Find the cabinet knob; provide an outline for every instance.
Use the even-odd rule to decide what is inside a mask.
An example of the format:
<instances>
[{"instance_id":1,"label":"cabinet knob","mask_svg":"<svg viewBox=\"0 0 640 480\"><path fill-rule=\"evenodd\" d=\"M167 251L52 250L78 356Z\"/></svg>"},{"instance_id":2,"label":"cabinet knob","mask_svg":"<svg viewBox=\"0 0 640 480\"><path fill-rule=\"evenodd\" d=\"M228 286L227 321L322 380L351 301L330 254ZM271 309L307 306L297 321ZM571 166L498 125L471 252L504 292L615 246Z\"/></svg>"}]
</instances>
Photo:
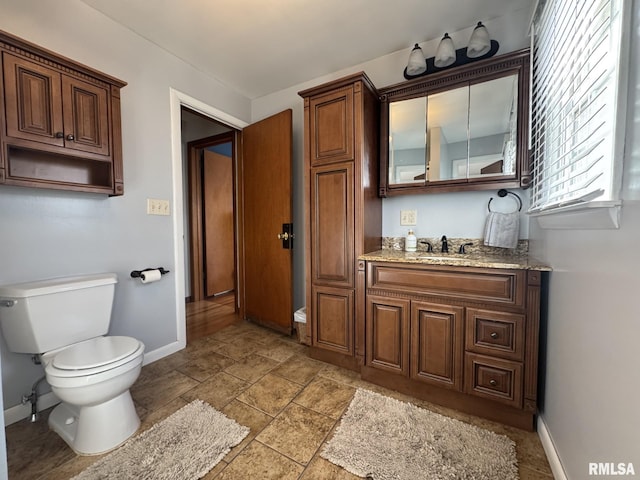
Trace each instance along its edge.
<instances>
[{"instance_id":1,"label":"cabinet knob","mask_svg":"<svg viewBox=\"0 0 640 480\"><path fill-rule=\"evenodd\" d=\"M497 334L499 333L493 332L490 335L490 337L493 339L497 339L499 335Z\"/></svg>"},{"instance_id":2,"label":"cabinet knob","mask_svg":"<svg viewBox=\"0 0 640 480\"><path fill-rule=\"evenodd\" d=\"M63 132L56 132L55 134L55 138L59 138L59 139L64 137L64 136Z\"/></svg>"},{"instance_id":3,"label":"cabinet knob","mask_svg":"<svg viewBox=\"0 0 640 480\"><path fill-rule=\"evenodd\" d=\"M69 134L66 136L66 140L73 141L75 138L73 134Z\"/></svg>"},{"instance_id":4,"label":"cabinet knob","mask_svg":"<svg viewBox=\"0 0 640 480\"><path fill-rule=\"evenodd\" d=\"M489 384L492 386L496 386L497 384L496 380L492 379L493 380L490 380Z\"/></svg>"}]
</instances>

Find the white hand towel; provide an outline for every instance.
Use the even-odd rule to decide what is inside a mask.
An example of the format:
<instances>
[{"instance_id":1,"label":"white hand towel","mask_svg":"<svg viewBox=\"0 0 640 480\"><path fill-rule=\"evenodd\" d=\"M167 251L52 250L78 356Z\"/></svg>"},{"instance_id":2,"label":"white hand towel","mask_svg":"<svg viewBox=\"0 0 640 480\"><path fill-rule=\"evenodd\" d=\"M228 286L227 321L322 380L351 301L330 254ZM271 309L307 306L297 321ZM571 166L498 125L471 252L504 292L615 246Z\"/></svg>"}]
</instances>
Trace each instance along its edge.
<instances>
[{"instance_id":1,"label":"white hand towel","mask_svg":"<svg viewBox=\"0 0 640 480\"><path fill-rule=\"evenodd\" d=\"M490 212L487 218L485 229L485 234L484 245L505 248L516 248L518 243L519 235L519 212L508 213Z\"/></svg>"}]
</instances>

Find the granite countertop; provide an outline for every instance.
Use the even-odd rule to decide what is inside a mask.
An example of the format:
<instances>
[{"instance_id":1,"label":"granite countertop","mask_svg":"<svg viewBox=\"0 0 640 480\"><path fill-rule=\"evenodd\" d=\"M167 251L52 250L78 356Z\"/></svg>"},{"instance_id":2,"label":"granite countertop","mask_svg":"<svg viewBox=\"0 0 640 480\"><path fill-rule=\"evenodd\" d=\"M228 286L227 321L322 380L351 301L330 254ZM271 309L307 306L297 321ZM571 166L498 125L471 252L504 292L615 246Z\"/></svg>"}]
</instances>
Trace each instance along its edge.
<instances>
[{"instance_id":1,"label":"granite countertop","mask_svg":"<svg viewBox=\"0 0 640 480\"><path fill-rule=\"evenodd\" d=\"M390 249L383 249L359 256L359 260L382 262L455 266L529 270L546 271L552 271L551 267L546 265L526 255L517 256L511 255L501 255L481 253L475 253L459 254L453 253L445 254L436 252L428 253L424 251L412 252Z\"/></svg>"}]
</instances>

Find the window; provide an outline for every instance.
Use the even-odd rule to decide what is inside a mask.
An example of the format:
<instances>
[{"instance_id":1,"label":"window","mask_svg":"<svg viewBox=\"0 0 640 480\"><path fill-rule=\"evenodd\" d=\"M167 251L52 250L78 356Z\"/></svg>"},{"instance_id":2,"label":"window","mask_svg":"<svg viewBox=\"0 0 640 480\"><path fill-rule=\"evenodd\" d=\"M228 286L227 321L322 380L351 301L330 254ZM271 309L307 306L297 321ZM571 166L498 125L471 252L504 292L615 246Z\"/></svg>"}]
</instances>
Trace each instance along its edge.
<instances>
[{"instance_id":1,"label":"window","mask_svg":"<svg viewBox=\"0 0 640 480\"><path fill-rule=\"evenodd\" d=\"M531 145L533 156L533 181L529 213L536 215L543 226L569 228L583 226L574 223L576 212L595 208L606 208L605 218L613 219L613 226L617 227L622 165L624 121L624 97L626 93L626 68L621 68L622 46L622 25L624 0L541 0L538 5L532 26L532 68ZM542 220L545 213L570 213L569 222Z\"/></svg>"}]
</instances>

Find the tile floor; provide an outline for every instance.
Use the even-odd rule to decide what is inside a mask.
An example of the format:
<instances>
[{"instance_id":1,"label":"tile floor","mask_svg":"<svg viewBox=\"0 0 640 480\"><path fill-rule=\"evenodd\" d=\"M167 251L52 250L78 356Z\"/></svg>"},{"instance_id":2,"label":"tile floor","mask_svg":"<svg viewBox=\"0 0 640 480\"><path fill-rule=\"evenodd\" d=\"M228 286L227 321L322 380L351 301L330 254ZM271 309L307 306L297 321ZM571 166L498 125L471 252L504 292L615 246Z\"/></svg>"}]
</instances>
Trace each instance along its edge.
<instances>
[{"instance_id":1,"label":"tile floor","mask_svg":"<svg viewBox=\"0 0 640 480\"><path fill-rule=\"evenodd\" d=\"M266 479L321 479L342 480L359 479L318 456L320 449L335 427L357 387L368 388L509 436L516 442L521 480L553 478L537 434L523 431L436 406L362 381L356 373L311 359L307 355L307 347L298 344L295 340L245 322L237 322L210 336L191 342L186 349L144 367L141 376L132 389L132 394L142 421L141 429L146 429L196 398L200 398L251 429L250 435L203 478L207 480ZM10 479L36 479L59 480L70 478L95 461L96 457L77 457L57 435L49 431L46 424L47 412L43 412L39 421L33 424L26 419L6 428L9 470Z\"/></svg>"}]
</instances>

